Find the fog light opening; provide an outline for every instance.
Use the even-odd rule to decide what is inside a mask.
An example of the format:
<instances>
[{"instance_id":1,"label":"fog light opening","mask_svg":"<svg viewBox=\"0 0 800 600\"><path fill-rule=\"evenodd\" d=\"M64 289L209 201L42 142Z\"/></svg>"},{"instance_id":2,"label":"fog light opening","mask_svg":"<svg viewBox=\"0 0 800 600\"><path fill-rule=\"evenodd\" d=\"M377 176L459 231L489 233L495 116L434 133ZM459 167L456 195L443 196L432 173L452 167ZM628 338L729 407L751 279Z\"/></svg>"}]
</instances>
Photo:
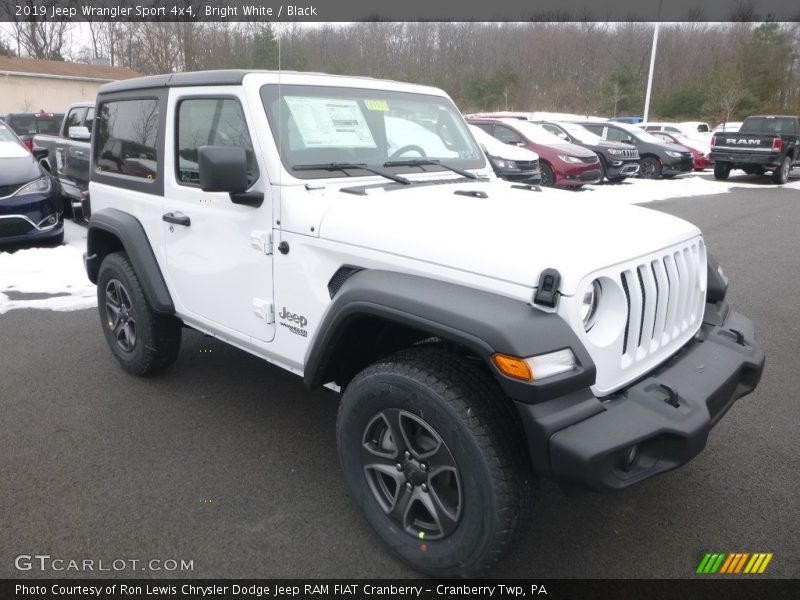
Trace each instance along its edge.
<instances>
[{"instance_id":1,"label":"fog light opening","mask_svg":"<svg viewBox=\"0 0 800 600\"><path fill-rule=\"evenodd\" d=\"M623 471L628 472L632 470L639 458L640 452L639 444L635 444L625 450L622 455L621 467Z\"/></svg>"}]
</instances>

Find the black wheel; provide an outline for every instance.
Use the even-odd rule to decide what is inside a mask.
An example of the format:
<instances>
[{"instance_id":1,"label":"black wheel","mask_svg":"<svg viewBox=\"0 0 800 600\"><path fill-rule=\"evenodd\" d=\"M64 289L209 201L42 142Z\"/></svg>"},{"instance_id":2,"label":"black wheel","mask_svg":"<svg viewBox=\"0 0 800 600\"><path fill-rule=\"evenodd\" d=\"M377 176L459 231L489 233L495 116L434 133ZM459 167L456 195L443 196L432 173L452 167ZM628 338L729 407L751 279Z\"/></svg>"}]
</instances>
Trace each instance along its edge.
<instances>
[{"instance_id":1,"label":"black wheel","mask_svg":"<svg viewBox=\"0 0 800 600\"><path fill-rule=\"evenodd\" d=\"M175 317L155 314L147 302L140 282L125 252L116 252L105 257L99 270L97 285L98 307L104 334L111 350L124 369L138 375L146 375L163 370L174 362L180 349L181 333L181 324Z\"/></svg>"},{"instance_id":2,"label":"black wheel","mask_svg":"<svg viewBox=\"0 0 800 600\"><path fill-rule=\"evenodd\" d=\"M789 179L791 168L791 158L787 155L783 160L778 168L773 171L772 175L772 179L773 183L781 185L786 183Z\"/></svg>"},{"instance_id":3,"label":"black wheel","mask_svg":"<svg viewBox=\"0 0 800 600\"><path fill-rule=\"evenodd\" d=\"M728 163L720 162L716 162L714 168L714 175L715 179L722 180L726 180L729 176L731 169L730 165Z\"/></svg>"},{"instance_id":4,"label":"black wheel","mask_svg":"<svg viewBox=\"0 0 800 600\"><path fill-rule=\"evenodd\" d=\"M350 491L379 537L403 560L419 571L438 577L461 577L481 575L497 562L509 543L530 502L529 475L518 416L489 375L464 360L435 349L418 348L401 352L368 367L352 380L342 396L337 425L337 439L340 459Z\"/></svg>"},{"instance_id":5,"label":"black wheel","mask_svg":"<svg viewBox=\"0 0 800 600\"><path fill-rule=\"evenodd\" d=\"M541 181L540 185L548 187L551 187L555 185L555 174L553 168L551 164L540 160Z\"/></svg>"},{"instance_id":6,"label":"black wheel","mask_svg":"<svg viewBox=\"0 0 800 600\"><path fill-rule=\"evenodd\" d=\"M661 175L661 163L657 158L649 156L641 159L640 163L639 178L658 179Z\"/></svg>"}]
</instances>

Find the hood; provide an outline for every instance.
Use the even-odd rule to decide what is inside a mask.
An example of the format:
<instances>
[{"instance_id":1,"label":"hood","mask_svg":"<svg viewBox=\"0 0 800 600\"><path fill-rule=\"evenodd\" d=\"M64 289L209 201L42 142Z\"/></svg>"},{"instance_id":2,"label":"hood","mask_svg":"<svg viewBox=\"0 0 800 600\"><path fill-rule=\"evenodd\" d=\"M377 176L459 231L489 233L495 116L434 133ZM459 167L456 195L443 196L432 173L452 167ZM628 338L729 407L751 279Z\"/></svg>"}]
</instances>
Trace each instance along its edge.
<instances>
[{"instance_id":1,"label":"hood","mask_svg":"<svg viewBox=\"0 0 800 600\"><path fill-rule=\"evenodd\" d=\"M567 142L560 144L546 144L536 143L541 146L546 146L554 150L559 154L571 155L571 156L587 158L596 156L595 152L578 145Z\"/></svg>"},{"instance_id":2,"label":"hood","mask_svg":"<svg viewBox=\"0 0 800 600\"><path fill-rule=\"evenodd\" d=\"M539 155L533 151L520 147L508 144L499 143L498 145L490 147L486 144L486 153L491 156L497 157L502 159L518 161L535 161L539 159Z\"/></svg>"},{"instance_id":3,"label":"hood","mask_svg":"<svg viewBox=\"0 0 800 600\"><path fill-rule=\"evenodd\" d=\"M665 149L670 150L675 152L686 153L691 151L687 147L671 142L663 142L659 144L665 148Z\"/></svg>"},{"instance_id":4,"label":"hood","mask_svg":"<svg viewBox=\"0 0 800 600\"><path fill-rule=\"evenodd\" d=\"M36 160L26 149L15 142L4 142L0 141L0 187L19 185L38 179L41 175L41 170Z\"/></svg>"},{"instance_id":5,"label":"hood","mask_svg":"<svg viewBox=\"0 0 800 600\"><path fill-rule=\"evenodd\" d=\"M547 267L558 268L562 277L562 294L573 295L582 277L597 270L657 251L700 234L699 230L689 223L661 212L634 206L603 203L589 197L579 198L575 193L548 189L539 192L515 188L504 182L484 182L410 186L401 188L372 188L363 196L336 192L322 219L319 234L322 238L462 271L532 288L537 285L539 273ZM488 199L454 194L457 190L486 192Z\"/></svg>"}]
</instances>

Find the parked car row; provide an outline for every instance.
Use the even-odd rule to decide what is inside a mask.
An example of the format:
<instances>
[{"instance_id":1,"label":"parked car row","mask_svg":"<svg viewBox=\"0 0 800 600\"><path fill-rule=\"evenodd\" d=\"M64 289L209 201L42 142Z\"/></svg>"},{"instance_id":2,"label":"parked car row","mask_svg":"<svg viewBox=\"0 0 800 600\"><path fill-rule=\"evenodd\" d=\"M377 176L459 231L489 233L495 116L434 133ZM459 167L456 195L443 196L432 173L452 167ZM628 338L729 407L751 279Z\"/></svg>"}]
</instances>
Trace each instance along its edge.
<instances>
[{"instance_id":1,"label":"parked car row","mask_svg":"<svg viewBox=\"0 0 800 600\"><path fill-rule=\"evenodd\" d=\"M567 187L579 187L587 183L598 183L604 179L617 183L633 176L648 178L669 178L694 169L702 169L708 166L708 150L703 149L701 143L688 141L686 145L670 140L656 137L638 126L618 121L598 120L573 120L537 119L535 113L500 112L469 115L467 120L504 143L524 147L539 153L543 184ZM697 161L692 157L696 151Z\"/></svg>"}]
</instances>

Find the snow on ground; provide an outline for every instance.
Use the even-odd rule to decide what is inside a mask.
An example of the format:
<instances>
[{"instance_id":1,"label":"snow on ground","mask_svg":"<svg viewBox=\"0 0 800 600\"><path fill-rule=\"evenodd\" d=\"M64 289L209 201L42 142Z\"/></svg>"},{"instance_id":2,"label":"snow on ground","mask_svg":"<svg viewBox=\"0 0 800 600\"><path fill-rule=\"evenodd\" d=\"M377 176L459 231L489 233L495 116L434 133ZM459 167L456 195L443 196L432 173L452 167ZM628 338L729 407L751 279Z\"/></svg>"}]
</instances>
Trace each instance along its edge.
<instances>
[{"instance_id":1,"label":"snow on ground","mask_svg":"<svg viewBox=\"0 0 800 600\"><path fill-rule=\"evenodd\" d=\"M587 185L578 193L594 199L625 204L637 204L677 198L727 193L733 188L754 189L762 190L768 195L771 190L790 189L800 190L800 179L797 178L798 173L795 169L792 181L782 186L777 186L771 183L767 177L747 176L743 173L734 171L731 179L724 181L716 181L710 171L694 172L667 180L628 179L619 184L611 184Z\"/></svg>"},{"instance_id":2,"label":"snow on ground","mask_svg":"<svg viewBox=\"0 0 800 600\"><path fill-rule=\"evenodd\" d=\"M86 241L86 228L66 220L65 225L65 244L57 247L35 247L20 249L11 253L0 250L0 315L10 310L20 308L33 308L65 311L96 307L96 288L87 278L82 259Z\"/></svg>"},{"instance_id":3,"label":"snow on ground","mask_svg":"<svg viewBox=\"0 0 800 600\"><path fill-rule=\"evenodd\" d=\"M86 228L68 221L65 224L65 246L21 249L11 253L0 250L0 315L12 309L33 308L65 311L96 307L96 287L87 279L82 260L86 242ZM643 203L674 198L726 193L735 188L758 189L763 191L766 199L773 190L784 189L800 190L800 180L796 169L791 182L783 186L772 185L766 177L749 177L735 171L731 180L717 182L709 171L684 175L671 180L650 180L630 179L620 184L588 185L581 191L546 190L555 195L568 194L588 199L621 204Z\"/></svg>"}]
</instances>

